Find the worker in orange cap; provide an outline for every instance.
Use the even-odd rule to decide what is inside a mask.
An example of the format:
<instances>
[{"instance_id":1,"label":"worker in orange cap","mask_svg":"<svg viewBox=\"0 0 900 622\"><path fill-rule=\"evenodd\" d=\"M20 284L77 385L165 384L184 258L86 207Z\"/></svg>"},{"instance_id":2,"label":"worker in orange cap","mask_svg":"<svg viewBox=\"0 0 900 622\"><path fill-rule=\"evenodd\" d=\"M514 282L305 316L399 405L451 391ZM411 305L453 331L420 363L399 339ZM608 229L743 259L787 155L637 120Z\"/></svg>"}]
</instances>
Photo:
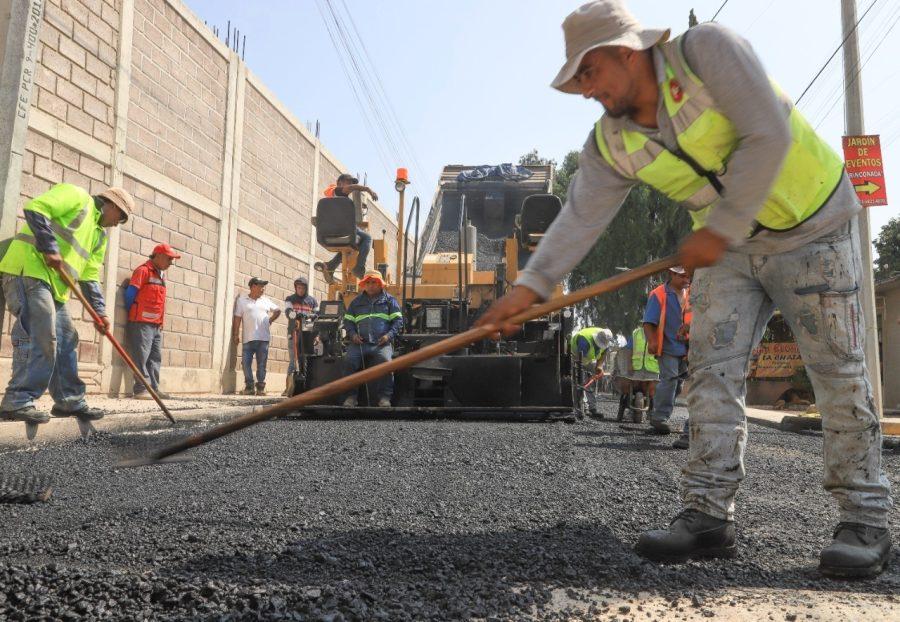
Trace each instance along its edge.
<instances>
[{"instance_id":1,"label":"worker in orange cap","mask_svg":"<svg viewBox=\"0 0 900 622\"><path fill-rule=\"evenodd\" d=\"M391 360L393 355L392 341L403 328L402 314L398 301L384 290L385 284L381 273L377 270L366 271L358 286L363 290L350 304L344 316L343 325L350 343L348 348L345 371L347 375L357 372L364 366L370 366ZM382 407L390 407L393 390L393 376L389 375L381 380L377 395L377 406ZM344 407L355 407L357 403L357 391L355 388L345 399L343 403Z\"/></svg>"}]
</instances>

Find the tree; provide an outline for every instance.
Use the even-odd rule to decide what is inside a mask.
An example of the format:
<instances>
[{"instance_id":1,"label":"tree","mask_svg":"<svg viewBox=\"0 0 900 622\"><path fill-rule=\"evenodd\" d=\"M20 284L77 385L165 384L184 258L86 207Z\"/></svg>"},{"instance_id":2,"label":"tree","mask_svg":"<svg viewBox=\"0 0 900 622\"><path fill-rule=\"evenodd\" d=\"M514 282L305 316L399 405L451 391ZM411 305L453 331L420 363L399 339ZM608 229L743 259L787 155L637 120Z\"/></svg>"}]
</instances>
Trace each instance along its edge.
<instances>
[{"instance_id":1,"label":"tree","mask_svg":"<svg viewBox=\"0 0 900 622\"><path fill-rule=\"evenodd\" d=\"M888 278L895 274L900 273L900 217L894 217L882 228L873 244L878 257L875 263L875 281Z\"/></svg>"},{"instance_id":2,"label":"tree","mask_svg":"<svg viewBox=\"0 0 900 622\"><path fill-rule=\"evenodd\" d=\"M568 284L571 289L577 289L615 274L620 267L632 268L674 253L680 241L690 232L691 224L688 214L674 202L648 186L641 184L634 188L624 202L619 212L588 254L569 276ZM660 281L645 281L633 284L620 290L613 295L594 298L581 305L578 310L585 323L607 327L620 334L630 334L641 322L649 291Z\"/></svg>"},{"instance_id":3,"label":"tree","mask_svg":"<svg viewBox=\"0 0 900 622\"><path fill-rule=\"evenodd\" d=\"M648 186L641 184L633 189L624 202L619 212L588 254L569 276L568 285L570 289L577 289L615 274L619 267L635 267L674 253L680 241L690 232L691 224L687 212L672 201ZM586 325L601 325L621 334L629 334L641 321L648 293L658 282L645 281L622 289L615 294L593 299L579 306L577 312ZM555 181L553 191L565 202L569 185L578 167L579 151L570 151L564 158L561 166L551 159L541 157L536 149L520 157L520 165L552 164L555 168Z\"/></svg>"}]
</instances>

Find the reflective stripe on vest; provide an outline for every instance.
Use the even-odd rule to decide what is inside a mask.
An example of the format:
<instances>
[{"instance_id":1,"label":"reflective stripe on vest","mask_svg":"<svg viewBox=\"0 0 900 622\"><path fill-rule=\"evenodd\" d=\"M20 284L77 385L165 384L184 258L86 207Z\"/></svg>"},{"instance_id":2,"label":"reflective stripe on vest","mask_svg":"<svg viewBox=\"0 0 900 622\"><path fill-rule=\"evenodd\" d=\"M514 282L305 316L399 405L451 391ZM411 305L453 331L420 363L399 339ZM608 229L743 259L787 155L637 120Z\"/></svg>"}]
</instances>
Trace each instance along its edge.
<instances>
[{"instance_id":1,"label":"reflective stripe on vest","mask_svg":"<svg viewBox=\"0 0 900 622\"><path fill-rule=\"evenodd\" d=\"M632 366L635 371L645 370L652 373L659 373L659 366L658 359L648 351L648 343L642 327L639 327L632 332L633 347L632 356Z\"/></svg>"},{"instance_id":2,"label":"reflective stripe on vest","mask_svg":"<svg viewBox=\"0 0 900 622\"><path fill-rule=\"evenodd\" d=\"M390 321L403 317L401 312L394 312L389 314L381 313L375 313L363 314L356 316L349 314L344 314L344 319L357 324L362 321L369 318L378 318Z\"/></svg>"},{"instance_id":3,"label":"reflective stripe on vest","mask_svg":"<svg viewBox=\"0 0 900 622\"><path fill-rule=\"evenodd\" d=\"M657 46L664 57L665 75L659 86L667 113L672 122L680 153L674 152L640 132L627 129L626 119L613 119L605 115L595 125L595 138L602 157L618 173L630 179L642 181L689 209L695 230L703 227L721 195L722 183L719 178L725 174L728 162L740 141L734 126L716 107L715 102L698 76L692 72L683 56L681 48L682 36ZM788 116L792 142L779 174L756 218L758 226L747 232L749 236L758 228L786 231L800 225L818 211L832 194L843 174L843 161L817 134L774 82L773 87Z\"/></svg>"},{"instance_id":4,"label":"reflective stripe on vest","mask_svg":"<svg viewBox=\"0 0 900 622\"><path fill-rule=\"evenodd\" d=\"M602 355L602 351L598 351L594 337L602 329L597 327L587 327L573 334L570 340L570 352L573 356L578 352L577 341L579 336L584 337L589 345L589 351L583 358L587 361L594 361Z\"/></svg>"}]
</instances>

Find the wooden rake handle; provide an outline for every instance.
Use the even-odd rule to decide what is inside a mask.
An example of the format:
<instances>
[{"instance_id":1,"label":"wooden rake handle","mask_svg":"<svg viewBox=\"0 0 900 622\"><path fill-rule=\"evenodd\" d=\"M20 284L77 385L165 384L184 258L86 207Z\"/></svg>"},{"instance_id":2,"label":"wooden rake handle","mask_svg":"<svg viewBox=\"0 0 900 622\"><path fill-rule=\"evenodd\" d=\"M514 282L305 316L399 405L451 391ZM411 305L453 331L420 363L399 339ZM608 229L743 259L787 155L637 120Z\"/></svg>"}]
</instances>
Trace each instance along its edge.
<instances>
[{"instance_id":1,"label":"wooden rake handle","mask_svg":"<svg viewBox=\"0 0 900 622\"><path fill-rule=\"evenodd\" d=\"M126 463L131 466L156 463L170 457L240 430L309 405L320 403L323 399L346 392L363 384L371 382L391 373L408 368L432 358L461 349L474 342L488 338L499 332L499 327L493 323L468 330L386 362L339 379L284 400L267 408L238 417L228 422L191 436L156 451L146 458ZM579 290L531 307L512 317L509 322L520 324L597 296L617 290L630 284L677 265L677 257L670 256L621 273Z\"/></svg>"},{"instance_id":2,"label":"wooden rake handle","mask_svg":"<svg viewBox=\"0 0 900 622\"><path fill-rule=\"evenodd\" d=\"M121 345L115 338L110 330L102 329L103 323L100 317L92 307L89 302L68 273L61 269L58 271L62 279L73 293L81 302L88 312L99 331L105 335L109 340L122 359L128 366L131 370L136 380L140 381L146 388L170 422L175 425L176 421L159 396L139 370L134 362Z\"/></svg>"}]
</instances>

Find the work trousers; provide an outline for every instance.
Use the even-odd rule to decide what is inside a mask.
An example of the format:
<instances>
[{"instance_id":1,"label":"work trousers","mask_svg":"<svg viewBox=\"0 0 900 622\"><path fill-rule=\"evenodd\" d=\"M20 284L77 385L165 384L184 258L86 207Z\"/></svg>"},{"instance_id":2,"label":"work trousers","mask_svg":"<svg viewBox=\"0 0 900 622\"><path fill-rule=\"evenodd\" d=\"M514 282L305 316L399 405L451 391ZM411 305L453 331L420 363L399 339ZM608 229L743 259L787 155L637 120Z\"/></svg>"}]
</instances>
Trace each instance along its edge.
<instances>
[{"instance_id":1,"label":"work trousers","mask_svg":"<svg viewBox=\"0 0 900 622\"><path fill-rule=\"evenodd\" d=\"M649 420L663 422L668 421L674 409L680 371L681 357L664 353L656 358L659 364L659 381L655 390L653 411L649 415Z\"/></svg>"},{"instance_id":2,"label":"work trousers","mask_svg":"<svg viewBox=\"0 0 900 622\"><path fill-rule=\"evenodd\" d=\"M747 438L745 410L746 380L751 355L776 307L780 311L793 331L820 409L824 438L824 487L837 499L841 520L885 528L892 503L881 463L882 436L863 357L864 325L860 304L861 261L855 220L794 251L773 255L750 255L727 251L719 265L697 270L690 290L694 317L691 330L690 371L687 390L690 434L689 460L682 474L683 504L721 519L733 520L735 494L745 474L743 457Z\"/></svg>"},{"instance_id":3,"label":"work trousers","mask_svg":"<svg viewBox=\"0 0 900 622\"><path fill-rule=\"evenodd\" d=\"M252 365L254 357L256 358L256 382L260 385L265 384L267 362L269 347L269 341L258 340L243 342L242 351L242 365L244 376L246 389L250 389L254 388L254 383Z\"/></svg>"},{"instance_id":4,"label":"work trousers","mask_svg":"<svg viewBox=\"0 0 900 622\"><path fill-rule=\"evenodd\" d=\"M354 275L361 279L364 275L366 270L366 261L372 245L372 238L367 232L361 229L356 229L356 246L358 253L356 264L352 271ZM342 259L342 253L337 253L326 264L330 271L334 271L340 266Z\"/></svg>"},{"instance_id":5,"label":"work trousers","mask_svg":"<svg viewBox=\"0 0 900 622\"><path fill-rule=\"evenodd\" d=\"M156 392L159 388L159 379L161 363L162 339L162 325L141 322L127 322L126 327L126 340L132 357L141 374ZM146 391L145 383L135 379L133 393L137 395Z\"/></svg>"},{"instance_id":6,"label":"work trousers","mask_svg":"<svg viewBox=\"0 0 900 622\"><path fill-rule=\"evenodd\" d=\"M13 347L12 375L0 405L1 411L15 411L32 405L48 388L57 408L67 412L78 412L88 407L85 401L85 385L78 376L77 362L79 338L65 305L54 300L48 284L35 278L2 274L2 286L7 308L16 319L11 330L11 339Z\"/></svg>"},{"instance_id":7,"label":"work trousers","mask_svg":"<svg viewBox=\"0 0 900 622\"><path fill-rule=\"evenodd\" d=\"M351 342L348 346L347 355L345 359L345 376L360 371L364 366L367 368L393 359L393 349L390 343L381 346L369 343L357 344ZM382 398L390 399L393 395L394 381L393 374L389 374L376 382L376 395L369 396L370 405L374 405ZM344 396L357 396L357 389L353 389Z\"/></svg>"}]
</instances>

